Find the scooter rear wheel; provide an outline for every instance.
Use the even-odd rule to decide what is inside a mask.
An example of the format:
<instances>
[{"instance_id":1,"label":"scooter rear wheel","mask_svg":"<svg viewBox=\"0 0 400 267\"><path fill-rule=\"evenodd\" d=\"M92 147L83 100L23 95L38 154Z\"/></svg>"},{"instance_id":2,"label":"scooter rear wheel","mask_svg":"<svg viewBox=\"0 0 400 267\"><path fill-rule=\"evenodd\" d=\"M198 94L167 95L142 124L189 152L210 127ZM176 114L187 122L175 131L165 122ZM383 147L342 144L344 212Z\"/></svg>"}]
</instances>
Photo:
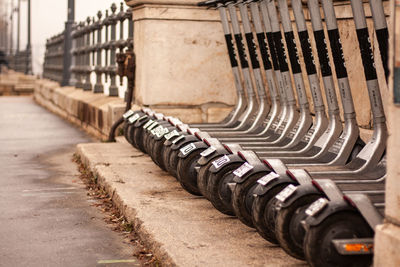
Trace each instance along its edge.
<instances>
[{"instance_id":1,"label":"scooter rear wheel","mask_svg":"<svg viewBox=\"0 0 400 267\"><path fill-rule=\"evenodd\" d=\"M144 129L142 127L138 127L133 133L132 139L134 146L135 147L140 150L144 153L146 153L143 142L143 135Z\"/></svg>"},{"instance_id":2,"label":"scooter rear wheel","mask_svg":"<svg viewBox=\"0 0 400 267\"><path fill-rule=\"evenodd\" d=\"M200 157L200 153L204 151L206 149L200 149L192 153L186 158L180 158L178 159L177 170L177 174L178 180L181 184L183 188L191 194L200 196L202 195L197 186L197 173L195 169L196 164Z\"/></svg>"},{"instance_id":3,"label":"scooter rear wheel","mask_svg":"<svg viewBox=\"0 0 400 267\"><path fill-rule=\"evenodd\" d=\"M159 140L155 140L152 148L151 155L151 156L153 160L162 170L167 171L166 169L162 155L164 145L163 144L165 140L163 139Z\"/></svg>"},{"instance_id":4,"label":"scooter rear wheel","mask_svg":"<svg viewBox=\"0 0 400 267\"><path fill-rule=\"evenodd\" d=\"M180 150L179 149L175 150L172 150L172 148L170 154L169 152L168 161L168 170L170 174L176 178L177 178L177 172L178 156L180 152Z\"/></svg>"},{"instance_id":5,"label":"scooter rear wheel","mask_svg":"<svg viewBox=\"0 0 400 267\"><path fill-rule=\"evenodd\" d=\"M166 146L164 143L163 146L161 150L161 157L164 165L168 173L169 172L170 174L169 160L169 156L172 151L171 146Z\"/></svg>"},{"instance_id":6,"label":"scooter rear wheel","mask_svg":"<svg viewBox=\"0 0 400 267\"><path fill-rule=\"evenodd\" d=\"M338 253L331 240L338 239L365 238L373 236L373 231L361 215L360 215L355 212L339 212L328 217L320 224L316 226L311 226L306 233L304 241L304 252L307 262L312 266L325 266L329 267L340 266L371 266L372 262L372 255L342 255Z\"/></svg>"},{"instance_id":7,"label":"scooter rear wheel","mask_svg":"<svg viewBox=\"0 0 400 267\"><path fill-rule=\"evenodd\" d=\"M275 204L278 200L274 197L288 185L286 184L281 184L268 191L264 194L260 196L255 197L252 208L252 216L253 224L256 229L261 236L268 241L274 244L278 244L275 233L275 222L276 210L269 208L272 206L273 208Z\"/></svg>"},{"instance_id":8,"label":"scooter rear wheel","mask_svg":"<svg viewBox=\"0 0 400 267\"><path fill-rule=\"evenodd\" d=\"M208 181L211 174L209 170L213 165L212 164L213 161L218 159L221 157L217 157L209 162L205 165L200 167L199 172L197 176L197 185L200 192L206 199L210 200L210 196L209 196L207 188L208 184Z\"/></svg>"},{"instance_id":9,"label":"scooter rear wheel","mask_svg":"<svg viewBox=\"0 0 400 267\"><path fill-rule=\"evenodd\" d=\"M275 231L276 237L281 247L290 255L294 257L299 259L304 260L304 254L303 245L304 241L305 231L303 227L300 222L306 218L305 210L316 200L322 196L318 194L314 194L312 195L305 195L295 201L289 206L278 210L276 218Z\"/></svg>"},{"instance_id":10,"label":"scooter rear wheel","mask_svg":"<svg viewBox=\"0 0 400 267\"><path fill-rule=\"evenodd\" d=\"M210 200L214 207L219 211L227 215L233 216L235 215L232 206L231 199L232 193L229 188L228 183L232 181L234 176L233 176L232 172L238 168L242 163L236 162L238 163L233 163L226 166L222 168L219 172L211 174L209 180L207 187L208 195L210 196Z\"/></svg>"},{"instance_id":11,"label":"scooter rear wheel","mask_svg":"<svg viewBox=\"0 0 400 267\"><path fill-rule=\"evenodd\" d=\"M125 122L123 130L124 136L127 141L128 141L128 143L132 144L132 140L131 142L129 131L130 133L131 124L130 124L126 122Z\"/></svg>"},{"instance_id":12,"label":"scooter rear wheel","mask_svg":"<svg viewBox=\"0 0 400 267\"><path fill-rule=\"evenodd\" d=\"M252 203L254 200L254 196L252 195L253 189L257 184L257 180L266 174L264 171L260 173L256 173L247 177L245 182L236 184L232 194L232 204L234 212L241 222L250 227L254 228L252 217Z\"/></svg>"}]
</instances>

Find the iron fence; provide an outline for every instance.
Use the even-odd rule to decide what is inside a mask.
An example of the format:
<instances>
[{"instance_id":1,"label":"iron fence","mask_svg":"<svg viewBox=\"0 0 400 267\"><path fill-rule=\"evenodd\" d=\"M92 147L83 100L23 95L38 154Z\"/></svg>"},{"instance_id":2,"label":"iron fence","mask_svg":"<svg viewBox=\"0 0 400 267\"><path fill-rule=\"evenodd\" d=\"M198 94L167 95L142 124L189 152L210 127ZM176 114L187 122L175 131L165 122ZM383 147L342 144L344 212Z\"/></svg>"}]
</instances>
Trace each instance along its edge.
<instances>
[{"instance_id":1,"label":"iron fence","mask_svg":"<svg viewBox=\"0 0 400 267\"><path fill-rule=\"evenodd\" d=\"M49 79L62 83L63 74L64 40L64 32L59 34L48 39L46 43L46 49L43 67L43 77Z\"/></svg>"},{"instance_id":2,"label":"iron fence","mask_svg":"<svg viewBox=\"0 0 400 267\"><path fill-rule=\"evenodd\" d=\"M132 12L131 8L125 9L124 3L121 3L119 9L115 3L103 13L100 10L95 17L88 17L85 21L73 23L71 34L65 31L47 40L43 71L43 77L60 82L61 83L67 74L70 78L67 84L88 91L92 91L95 93L108 93L109 96L119 96L121 91L125 90L127 86L126 78L118 74L117 56L133 48L133 31ZM65 51L65 42L66 38L72 38L72 46L71 51ZM72 65L65 64L65 56L69 55L72 57L70 61Z\"/></svg>"},{"instance_id":3,"label":"iron fence","mask_svg":"<svg viewBox=\"0 0 400 267\"><path fill-rule=\"evenodd\" d=\"M30 74L32 73L31 53L30 49L26 49L26 50L17 51L13 54L11 54L7 56L9 68L21 73Z\"/></svg>"}]
</instances>

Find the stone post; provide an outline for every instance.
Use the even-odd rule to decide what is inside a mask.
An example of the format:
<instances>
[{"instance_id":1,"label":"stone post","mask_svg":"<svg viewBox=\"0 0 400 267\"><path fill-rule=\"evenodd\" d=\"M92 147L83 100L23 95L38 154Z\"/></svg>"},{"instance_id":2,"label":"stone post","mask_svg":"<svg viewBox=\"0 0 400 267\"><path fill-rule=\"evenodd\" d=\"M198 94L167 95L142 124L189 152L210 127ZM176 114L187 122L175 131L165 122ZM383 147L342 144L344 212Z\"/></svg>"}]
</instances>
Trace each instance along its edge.
<instances>
[{"instance_id":1,"label":"stone post","mask_svg":"<svg viewBox=\"0 0 400 267\"><path fill-rule=\"evenodd\" d=\"M66 86L71 84L69 84L71 76L72 55L71 51L72 47L72 30L75 18L75 1L73 0L68 0L68 12L67 21L65 24L64 48L63 63L63 71L62 86Z\"/></svg>"},{"instance_id":2,"label":"stone post","mask_svg":"<svg viewBox=\"0 0 400 267\"><path fill-rule=\"evenodd\" d=\"M116 32L117 20L115 12L116 12L117 8L117 6L113 3L111 7L112 14L111 17L110 21L111 29L111 36L110 57L110 65L108 68L108 72L110 76L109 96L118 96L118 87L116 84Z\"/></svg>"},{"instance_id":3,"label":"stone post","mask_svg":"<svg viewBox=\"0 0 400 267\"><path fill-rule=\"evenodd\" d=\"M97 52L95 71L96 75L96 83L94 87L94 93L103 93L104 91L104 87L102 81L102 35L103 21L101 20L102 16L102 12L100 11L97 13L98 21L96 22L97 38L96 52Z\"/></svg>"},{"instance_id":4,"label":"stone post","mask_svg":"<svg viewBox=\"0 0 400 267\"><path fill-rule=\"evenodd\" d=\"M136 79L135 98L137 104L149 106L166 114L180 117L184 122L217 121L223 118L234 104L236 100L236 92L234 87L232 74L219 15L217 11L196 7L197 0L132 0L125 2L132 8L134 29L134 50L136 57Z\"/></svg>"}]
</instances>

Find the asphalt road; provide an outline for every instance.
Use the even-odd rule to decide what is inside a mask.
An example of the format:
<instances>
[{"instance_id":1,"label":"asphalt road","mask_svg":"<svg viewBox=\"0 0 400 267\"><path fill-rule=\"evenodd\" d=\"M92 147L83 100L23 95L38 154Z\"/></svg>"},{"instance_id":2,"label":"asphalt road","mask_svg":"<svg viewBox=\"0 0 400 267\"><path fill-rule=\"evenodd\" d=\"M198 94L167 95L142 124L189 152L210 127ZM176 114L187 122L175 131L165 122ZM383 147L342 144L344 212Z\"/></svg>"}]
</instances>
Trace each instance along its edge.
<instances>
[{"instance_id":1,"label":"asphalt road","mask_svg":"<svg viewBox=\"0 0 400 267\"><path fill-rule=\"evenodd\" d=\"M104 216L91 202L82 183L79 179L75 164L71 160L76 144L93 141L78 129L40 107L29 97L0 97L0 260L0 266L135 266L139 263L114 263L122 260L135 261L132 255L132 248L125 243L121 234L111 231L104 221Z\"/></svg>"}]
</instances>

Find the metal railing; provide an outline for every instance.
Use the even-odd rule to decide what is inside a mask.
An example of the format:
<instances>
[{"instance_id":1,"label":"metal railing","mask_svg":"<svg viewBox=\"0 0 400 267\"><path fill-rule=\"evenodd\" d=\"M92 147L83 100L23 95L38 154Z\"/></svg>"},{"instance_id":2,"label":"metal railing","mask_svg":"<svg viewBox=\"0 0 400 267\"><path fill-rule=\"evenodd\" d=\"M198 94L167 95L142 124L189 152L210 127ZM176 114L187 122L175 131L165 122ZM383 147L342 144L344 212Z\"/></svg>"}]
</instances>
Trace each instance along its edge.
<instances>
[{"instance_id":1,"label":"metal railing","mask_svg":"<svg viewBox=\"0 0 400 267\"><path fill-rule=\"evenodd\" d=\"M29 49L25 49L27 50L17 51L13 54L8 55L8 64L9 68L21 73L30 74L32 73L32 61L31 50Z\"/></svg>"},{"instance_id":2,"label":"metal railing","mask_svg":"<svg viewBox=\"0 0 400 267\"><path fill-rule=\"evenodd\" d=\"M127 85L127 81L118 73L118 55L133 49L133 31L132 12L131 8L124 10L124 3L121 3L119 9L115 3L111 5L110 9L105 11L105 17L100 10L95 17L88 17L86 21L73 24L71 33L72 41L72 47L71 51L64 51L64 45L67 32L65 31L47 40L45 57L43 69L43 77L60 82L63 81L63 75L65 75L65 58L66 52L72 56L71 65L68 69L70 78L68 84L87 91L91 90L95 93L103 93L107 91L109 96L119 96L119 89L125 89Z\"/></svg>"},{"instance_id":3,"label":"metal railing","mask_svg":"<svg viewBox=\"0 0 400 267\"><path fill-rule=\"evenodd\" d=\"M64 40L64 32L59 34L48 39L46 43L46 49L43 67L43 77L49 79L56 81L61 83L63 78L63 74Z\"/></svg>"}]
</instances>

